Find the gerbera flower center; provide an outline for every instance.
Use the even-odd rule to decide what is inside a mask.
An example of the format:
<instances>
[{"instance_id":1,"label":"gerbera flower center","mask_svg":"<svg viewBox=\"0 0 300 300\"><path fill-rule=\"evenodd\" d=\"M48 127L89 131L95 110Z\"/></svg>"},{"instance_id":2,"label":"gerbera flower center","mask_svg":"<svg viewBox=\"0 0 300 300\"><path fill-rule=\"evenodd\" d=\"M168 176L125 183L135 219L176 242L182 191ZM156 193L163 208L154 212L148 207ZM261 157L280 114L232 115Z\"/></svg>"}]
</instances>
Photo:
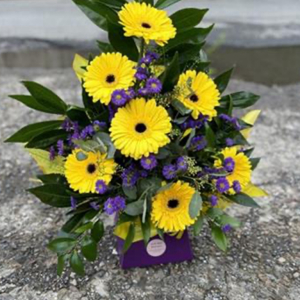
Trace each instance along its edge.
<instances>
[{"instance_id":1,"label":"gerbera flower center","mask_svg":"<svg viewBox=\"0 0 300 300\"><path fill-rule=\"evenodd\" d=\"M145 22L143 22L142 25L143 28L150 29L151 27L151 25Z\"/></svg>"},{"instance_id":2,"label":"gerbera flower center","mask_svg":"<svg viewBox=\"0 0 300 300\"><path fill-rule=\"evenodd\" d=\"M112 74L108 75L106 78L106 82L110 84L115 82L115 76Z\"/></svg>"},{"instance_id":3,"label":"gerbera flower center","mask_svg":"<svg viewBox=\"0 0 300 300\"><path fill-rule=\"evenodd\" d=\"M167 204L168 208L173 209L177 208L179 205L179 201L176 199L172 199L170 200L169 200Z\"/></svg>"},{"instance_id":4,"label":"gerbera flower center","mask_svg":"<svg viewBox=\"0 0 300 300\"><path fill-rule=\"evenodd\" d=\"M135 126L135 130L139 133L144 133L147 129L146 125L143 123L139 123Z\"/></svg>"},{"instance_id":5,"label":"gerbera flower center","mask_svg":"<svg viewBox=\"0 0 300 300\"><path fill-rule=\"evenodd\" d=\"M197 102L199 99L199 98L196 94L192 94L194 95L191 95L189 99L193 102Z\"/></svg>"},{"instance_id":6,"label":"gerbera flower center","mask_svg":"<svg viewBox=\"0 0 300 300\"><path fill-rule=\"evenodd\" d=\"M87 171L90 175L91 174L95 173L96 169L96 165L94 164L89 164L87 167Z\"/></svg>"}]
</instances>

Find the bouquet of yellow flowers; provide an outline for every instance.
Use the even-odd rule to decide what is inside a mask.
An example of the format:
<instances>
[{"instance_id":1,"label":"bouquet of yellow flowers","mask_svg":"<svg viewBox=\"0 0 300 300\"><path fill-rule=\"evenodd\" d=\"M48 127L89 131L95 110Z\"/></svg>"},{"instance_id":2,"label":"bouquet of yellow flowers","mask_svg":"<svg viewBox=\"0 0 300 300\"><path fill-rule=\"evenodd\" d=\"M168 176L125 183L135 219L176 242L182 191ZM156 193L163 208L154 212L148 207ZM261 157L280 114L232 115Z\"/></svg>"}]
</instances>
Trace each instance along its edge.
<instances>
[{"instance_id":1,"label":"bouquet of yellow flowers","mask_svg":"<svg viewBox=\"0 0 300 300\"><path fill-rule=\"evenodd\" d=\"M222 96L231 76L232 69L212 79L210 75L209 62L203 48L206 37L214 27L202 28L198 26L208 9L187 8L177 11L169 17L163 9L181 0L143 0L132 2L124 0L72 0L96 25L108 32L109 43L98 41L100 55L86 59L76 54L73 67L82 86L83 107L68 105L61 98L45 87L33 82L23 82L30 95L13 95L12 98L37 111L60 116L54 120L28 125L10 137L5 142L25 143L25 147L41 167L43 174L37 176L42 185L28 190L44 203L54 207L67 208L68 219L60 231L59 237L50 242L48 248L58 254L58 274L62 273L65 264L69 263L72 269L80 275L84 274L84 260L94 261L97 257L97 246L104 233L103 215L115 215L115 234L118 239L118 249L123 267L137 266L178 261L192 258L179 252L189 253L187 241L187 228L198 236L204 223L210 227L213 239L219 248L226 252L228 244L227 232L232 228L240 226L240 222L226 213L225 209L233 203L251 207L259 207L253 198L267 195L264 191L251 183L251 174L259 162L259 158L250 158L254 148L248 143L247 138L260 112L254 109L241 117L233 116L235 110L247 108L257 102L259 96L246 92L239 92Z\"/></svg>"}]
</instances>

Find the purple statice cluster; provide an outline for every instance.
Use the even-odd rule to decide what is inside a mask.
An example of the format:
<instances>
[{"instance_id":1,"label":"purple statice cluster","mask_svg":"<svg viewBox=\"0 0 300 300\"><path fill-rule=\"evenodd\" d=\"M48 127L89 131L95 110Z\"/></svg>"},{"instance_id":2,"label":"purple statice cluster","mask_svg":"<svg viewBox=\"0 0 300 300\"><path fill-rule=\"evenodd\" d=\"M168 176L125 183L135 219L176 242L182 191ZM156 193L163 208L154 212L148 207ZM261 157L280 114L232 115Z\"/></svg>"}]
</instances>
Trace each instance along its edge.
<instances>
[{"instance_id":1,"label":"purple statice cluster","mask_svg":"<svg viewBox=\"0 0 300 300\"><path fill-rule=\"evenodd\" d=\"M184 157L179 157L176 162L175 164L169 164L163 167L162 173L164 177L168 180L174 179L178 174L185 172L188 170L188 164Z\"/></svg>"},{"instance_id":2,"label":"purple statice cluster","mask_svg":"<svg viewBox=\"0 0 300 300\"><path fill-rule=\"evenodd\" d=\"M181 128L182 130L191 129L196 129L202 128L207 121L208 121L208 117L200 114L198 118L198 119L195 120L194 118L190 117L182 124L181 123Z\"/></svg>"},{"instance_id":3,"label":"purple statice cluster","mask_svg":"<svg viewBox=\"0 0 300 300\"><path fill-rule=\"evenodd\" d=\"M117 197L112 197L108 198L104 205L104 211L109 215L115 214L114 213L125 209L126 205L125 199L124 198L120 196L115 196Z\"/></svg>"},{"instance_id":4,"label":"purple statice cluster","mask_svg":"<svg viewBox=\"0 0 300 300\"><path fill-rule=\"evenodd\" d=\"M205 137L206 136L201 135L193 138L192 139L189 147L190 151L200 151L204 149L207 145L207 141Z\"/></svg>"},{"instance_id":5,"label":"purple statice cluster","mask_svg":"<svg viewBox=\"0 0 300 300\"><path fill-rule=\"evenodd\" d=\"M229 115L224 114L220 114L219 117L222 120L226 123L228 123L232 124L234 128L238 131L242 129L242 126L239 124L238 119L239 118L229 116Z\"/></svg>"},{"instance_id":6,"label":"purple statice cluster","mask_svg":"<svg viewBox=\"0 0 300 300\"><path fill-rule=\"evenodd\" d=\"M230 184L226 177L220 177L216 182L216 187L217 191L221 193L225 193L229 191L230 187L231 188L233 189L235 193L240 193L241 191L241 187L240 182L236 180L234 181L233 182L231 187Z\"/></svg>"},{"instance_id":7,"label":"purple statice cluster","mask_svg":"<svg viewBox=\"0 0 300 300\"><path fill-rule=\"evenodd\" d=\"M65 147L64 145L64 141L62 140L58 140L56 146L55 148L55 146L51 146L49 149L49 160L52 161L55 159L56 155L63 156L64 154Z\"/></svg>"},{"instance_id":8,"label":"purple statice cluster","mask_svg":"<svg viewBox=\"0 0 300 300\"><path fill-rule=\"evenodd\" d=\"M148 176L148 172L145 170L141 170L139 169L137 164L133 163L127 168L125 169L124 170L121 175L122 181L122 185L125 187L132 187L137 183L138 179L147 177Z\"/></svg>"}]
</instances>

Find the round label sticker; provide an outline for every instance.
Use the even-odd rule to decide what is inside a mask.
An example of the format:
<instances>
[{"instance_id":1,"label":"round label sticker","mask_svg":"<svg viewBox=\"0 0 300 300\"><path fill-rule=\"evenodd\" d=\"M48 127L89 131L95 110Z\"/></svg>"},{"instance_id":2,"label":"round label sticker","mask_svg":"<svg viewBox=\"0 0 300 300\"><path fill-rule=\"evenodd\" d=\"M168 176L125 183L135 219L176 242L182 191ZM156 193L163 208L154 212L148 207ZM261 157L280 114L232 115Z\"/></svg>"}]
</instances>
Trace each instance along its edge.
<instances>
[{"instance_id":1,"label":"round label sticker","mask_svg":"<svg viewBox=\"0 0 300 300\"><path fill-rule=\"evenodd\" d=\"M150 241L148 245L147 244L147 249L146 249L148 254L153 257L157 257L160 256L164 254L166 250L166 246L165 242L159 239L155 239L151 241Z\"/></svg>"}]
</instances>

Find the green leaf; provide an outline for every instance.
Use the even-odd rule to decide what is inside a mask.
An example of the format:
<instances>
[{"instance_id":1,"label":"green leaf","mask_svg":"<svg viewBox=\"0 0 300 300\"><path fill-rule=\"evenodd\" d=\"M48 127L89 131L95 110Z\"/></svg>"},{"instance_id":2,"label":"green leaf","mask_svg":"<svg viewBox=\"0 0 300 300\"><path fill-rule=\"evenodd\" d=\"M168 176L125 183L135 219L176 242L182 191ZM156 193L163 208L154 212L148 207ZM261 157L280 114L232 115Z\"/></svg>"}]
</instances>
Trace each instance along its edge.
<instances>
[{"instance_id":1,"label":"green leaf","mask_svg":"<svg viewBox=\"0 0 300 300\"><path fill-rule=\"evenodd\" d=\"M134 61L138 61L139 53L133 38L124 36L124 32L123 28L114 24L109 20L108 21L108 37L111 44L114 49L119 52L125 55L130 59Z\"/></svg>"},{"instance_id":2,"label":"green leaf","mask_svg":"<svg viewBox=\"0 0 300 300\"><path fill-rule=\"evenodd\" d=\"M54 129L60 128L62 121L43 121L45 122L41 122L28 125L24 127L7 139L6 138L5 142L24 143L29 141L33 138L41 134Z\"/></svg>"},{"instance_id":3,"label":"green leaf","mask_svg":"<svg viewBox=\"0 0 300 300\"><path fill-rule=\"evenodd\" d=\"M29 107L38 111L45 112L43 113L57 114L57 110L50 107L45 106L37 101L34 97L27 95L11 95L10 98L14 99L20 102Z\"/></svg>"},{"instance_id":4,"label":"green leaf","mask_svg":"<svg viewBox=\"0 0 300 300\"><path fill-rule=\"evenodd\" d=\"M137 216L142 214L143 212L144 200L146 199L140 199L140 200L127 204L127 205L124 211L125 211L125 213L131 216Z\"/></svg>"},{"instance_id":5,"label":"green leaf","mask_svg":"<svg viewBox=\"0 0 300 300\"><path fill-rule=\"evenodd\" d=\"M253 105L259 100L260 96L251 93L245 92L238 92L229 95L223 96L220 101L221 107L227 107L231 96L233 103L233 107L244 108L246 108Z\"/></svg>"},{"instance_id":6,"label":"green leaf","mask_svg":"<svg viewBox=\"0 0 300 300\"><path fill-rule=\"evenodd\" d=\"M70 207L70 195L66 192L66 188L64 186L57 184L47 184L45 185L29 189L27 190L41 200L44 203L51 206L56 207Z\"/></svg>"},{"instance_id":7,"label":"green leaf","mask_svg":"<svg viewBox=\"0 0 300 300\"><path fill-rule=\"evenodd\" d=\"M141 226L145 245L146 247L150 239L151 235L151 222L149 217L147 217L145 221L146 222L142 222L142 219L141 222Z\"/></svg>"},{"instance_id":8,"label":"green leaf","mask_svg":"<svg viewBox=\"0 0 300 300\"><path fill-rule=\"evenodd\" d=\"M98 48L100 49L101 53L109 53L114 51L114 48L108 43L103 42L101 41L97 41Z\"/></svg>"},{"instance_id":9,"label":"green leaf","mask_svg":"<svg viewBox=\"0 0 300 300\"><path fill-rule=\"evenodd\" d=\"M224 226L224 225L228 224L235 228L237 228L241 226L241 222L237 219L233 217L229 216L225 214L224 214L219 217L219 219L220 225Z\"/></svg>"},{"instance_id":10,"label":"green leaf","mask_svg":"<svg viewBox=\"0 0 300 300\"><path fill-rule=\"evenodd\" d=\"M156 228L158 235L160 238L160 239L164 241L164 233L163 229L157 228Z\"/></svg>"},{"instance_id":11,"label":"green leaf","mask_svg":"<svg viewBox=\"0 0 300 300\"><path fill-rule=\"evenodd\" d=\"M223 93L227 87L233 71L234 69L235 68L231 68L231 69L223 73L217 77L216 77L214 81L217 86L218 89L220 93Z\"/></svg>"},{"instance_id":12,"label":"green leaf","mask_svg":"<svg viewBox=\"0 0 300 300\"><path fill-rule=\"evenodd\" d=\"M201 230L202 230L204 221L204 218L201 214L196 221L193 226L193 231L195 236L200 234Z\"/></svg>"},{"instance_id":13,"label":"green leaf","mask_svg":"<svg viewBox=\"0 0 300 300\"><path fill-rule=\"evenodd\" d=\"M90 124L90 121L86 113L85 109L80 107L74 106L69 106L66 112L66 114L69 118L71 121L75 121L79 123L80 125L84 127Z\"/></svg>"},{"instance_id":14,"label":"green leaf","mask_svg":"<svg viewBox=\"0 0 300 300\"><path fill-rule=\"evenodd\" d=\"M99 2L114 9L120 9L123 5L127 3L127 1L125 0L97 0L97 2Z\"/></svg>"},{"instance_id":15,"label":"green leaf","mask_svg":"<svg viewBox=\"0 0 300 300\"><path fill-rule=\"evenodd\" d=\"M160 76L160 79L163 85L163 92L168 92L172 90L177 83L180 75L179 58L178 52L177 54L176 52L170 64L166 69L164 73Z\"/></svg>"},{"instance_id":16,"label":"green leaf","mask_svg":"<svg viewBox=\"0 0 300 300\"><path fill-rule=\"evenodd\" d=\"M45 87L37 83L28 81L24 81L23 83L24 85L32 96L39 104L52 110L52 113L63 114L64 114L67 108L67 106L65 102L59 97L54 93Z\"/></svg>"},{"instance_id":17,"label":"green leaf","mask_svg":"<svg viewBox=\"0 0 300 300\"><path fill-rule=\"evenodd\" d=\"M99 242L102 238L104 234L104 226L102 221L100 220L98 220L94 225L91 231L91 235L93 239L97 242Z\"/></svg>"},{"instance_id":18,"label":"green leaf","mask_svg":"<svg viewBox=\"0 0 300 300\"><path fill-rule=\"evenodd\" d=\"M91 222L87 222L89 223L84 224L76 229L75 232L76 233L83 233L88 230L92 229L93 225L93 223Z\"/></svg>"},{"instance_id":19,"label":"green leaf","mask_svg":"<svg viewBox=\"0 0 300 300\"><path fill-rule=\"evenodd\" d=\"M95 261L97 257L97 244L91 237L87 236L85 236L82 242L81 247L81 252L84 257L89 261Z\"/></svg>"},{"instance_id":20,"label":"green leaf","mask_svg":"<svg viewBox=\"0 0 300 300\"><path fill-rule=\"evenodd\" d=\"M51 146L52 145L57 143L57 141L61 139L64 140L68 137L68 133L63 130L54 130L50 131L44 132L36 136L27 143L25 147L28 148L45 149Z\"/></svg>"},{"instance_id":21,"label":"green leaf","mask_svg":"<svg viewBox=\"0 0 300 300\"><path fill-rule=\"evenodd\" d=\"M42 175L38 175L37 178L43 182L45 184L60 184L62 185L67 183L65 177L59 174L44 174Z\"/></svg>"},{"instance_id":22,"label":"green leaf","mask_svg":"<svg viewBox=\"0 0 300 300\"><path fill-rule=\"evenodd\" d=\"M262 158L251 158L250 161L252 169L252 170L256 170L255 169L258 165L261 159Z\"/></svg>"},{"instance_id":23,"label":"green leaf","mask_svg":"<svg viewBox=\"0 0 300 300\"><path fill-rule=\"evenodd\" d=\"M172 19L173 25L177 28L177 32L180 32L194 27L198 25L202 20L205 14L207 13L208 9L185 8L176 12L172 15L169 17Z\"/></svg>"},{"instance_id":24,"label":"green leaf","mask_svg":"<svg viewBox=\"0 0 300 300\"><path fill-rule=\"evenodd\" d=\"M238 204L249 207L254 207L256 208L260 206L249 196L243 193L238 193L240 194L232 195L227 195L226 197L230 199L232 201Z\"/></svg>"},{"instance_id":25,"label":"green leaf","mask_svg":"<svg viewBox=\"0 0 300 300\"><path fill-rule=\"evenodd\" d=\"M158 0L156 4L155 3L155 7L159 9L163 9L168 7L182 0Z\"/></svg>"},{"instance_id":26,"label":"green leaf","mask_svg":"<svg viewBox=\"0 0 300 300\"><path fill-rule=\"evenodd\" d=\"M62 230L63 231L67 233L73 232L76 227L81 223L82 219L85 214L86 213L79 213L81 214L76 214L74 215L63 225Z\"/></svg>"},{"instance_id":27,"label":"green leaf","mask_svg":"<svg viewBox=\"0 0 300 300\"><path fill-rule=\"evenodd\" d=\"M47 246L48 249L56 253L61 254L66 252L72 249L76 244L76 240L72 238L60 237L62 238L57 238L51 241Z\"/></svg>"},{"instance_id":28,"label":"green leaf","mask_svg":"<svg viewBox=\"0 0 300 300\"><path fill-rule=\"evenodd\" d=\"M221 250L225 252L227 250L228 244L228 240L226 236L221 229L222 228L217 227L213 227L212 229L211 227L212 238L215 243Z\"/></svg>"},{"instance_id":29,"label":"green leaf","mask_svg":"<svg viewBox=\"0 0 300 300\"><path fill-rule=\"evenodd\" d=\"M196 191L193 196L191 201L189 205L189 214L191 219L195 219L198 216L202 206L202 199L198 191Z\"/></svg>"},{"instance_id":30,"label":"green leaf","mask_svg":"<svg viewBox=\"0 0 300 300\"><path fill-rule=\"evenodd\" d=\"M75 249L72 254L70 258L70 265L73 271L80 276L84 276L85 275L84 266L82 258Z\"/></svg>"},{"instance_id":31,"label":"green leaf","mask_svg":"<svg viewBox=\"0 0 300 300\"><path fill-rule=\"evenodd\" d=\"M127 187L123 185L122 188L124 193L128 198L133 200L137 199L137 190L136 186L132 187Z\"/></svg>"},{"instance_id":32,"label":"green leaf","mask_svg":"<svg viewBox=\"0 0 300 300\"><path fill-rule=\"evenodd\" d=\"M97 2L92 0L73 0L73 1L83 12L93 23L102 29L106 31L108 30L107 17L115 23L118 23L118 16L112 9L98 1Z\"/></svg>"},{"instance_id":33,"label":"green leaf","mask_svg":"<svg viewBox=\"0 0 300 300\"><path fill-rule=\"evenodd\" d=\"M186 115L191 113L191 110L184 106L184 104L181 104L183 103L177 100L175 98L171 103L174 108L182 115Z\"/></svg>"},{"instance_id":34,"label":"green leaf","mask_svg":"<svg viewBox=\"0 0 300 300\"><path fill-rule=\"evenodd\" d=\"M205 124L205 135L208 145L210 148L214 148L216 139L215 136L215 135L213 131L207 122Z\"/></svg>"},{"instance_id":35,"label":"green leaf","mask_svg":"<svg viewBox=\"0 0 300 300\"><path fill-rule=\"evenodd\" d=\"M69 256L67 253L66 255L62 255L58 256L57 271L57 275L60 276L61 276L65 265L66 260L70 257Z\"/></svg>"},{"instance_id":36,"label":"green leaf","mask_svg":"<svg viewBox=\"0 0 300 300\"><path fill-rule=\"evenodd\" d=\"M123 250L123 254L125 254L128 250L133 242L135 235L135 227L134 223L131 223L129 228L127 236L124 243Z\"/></svg>"},{"instance_id":37,"label":"green leaf","mask_svg":"<svg viewBox=\"0 0 300 300\"><path fill-rule=\"evenodd\" d=\"M154 4L154 0L140 0L138 1L142 3L143 2L151 5L152 7Z\"/></svg>"},{"instance_id":38,"label":"green leaf","mask_svg":"<svg viewBox=\"0 0 300 300\"><path fill-rule=\"evenodd\" d=\"M110 135L104 132L98 132L93 136L93 140L97 142L98 144L104 148L105 148L105 153L107 153L107 154L106 158L109 159L114 158L114 157L116 150L116 149L113 142L112 141Z\"/></svg>"}]
</instances>

